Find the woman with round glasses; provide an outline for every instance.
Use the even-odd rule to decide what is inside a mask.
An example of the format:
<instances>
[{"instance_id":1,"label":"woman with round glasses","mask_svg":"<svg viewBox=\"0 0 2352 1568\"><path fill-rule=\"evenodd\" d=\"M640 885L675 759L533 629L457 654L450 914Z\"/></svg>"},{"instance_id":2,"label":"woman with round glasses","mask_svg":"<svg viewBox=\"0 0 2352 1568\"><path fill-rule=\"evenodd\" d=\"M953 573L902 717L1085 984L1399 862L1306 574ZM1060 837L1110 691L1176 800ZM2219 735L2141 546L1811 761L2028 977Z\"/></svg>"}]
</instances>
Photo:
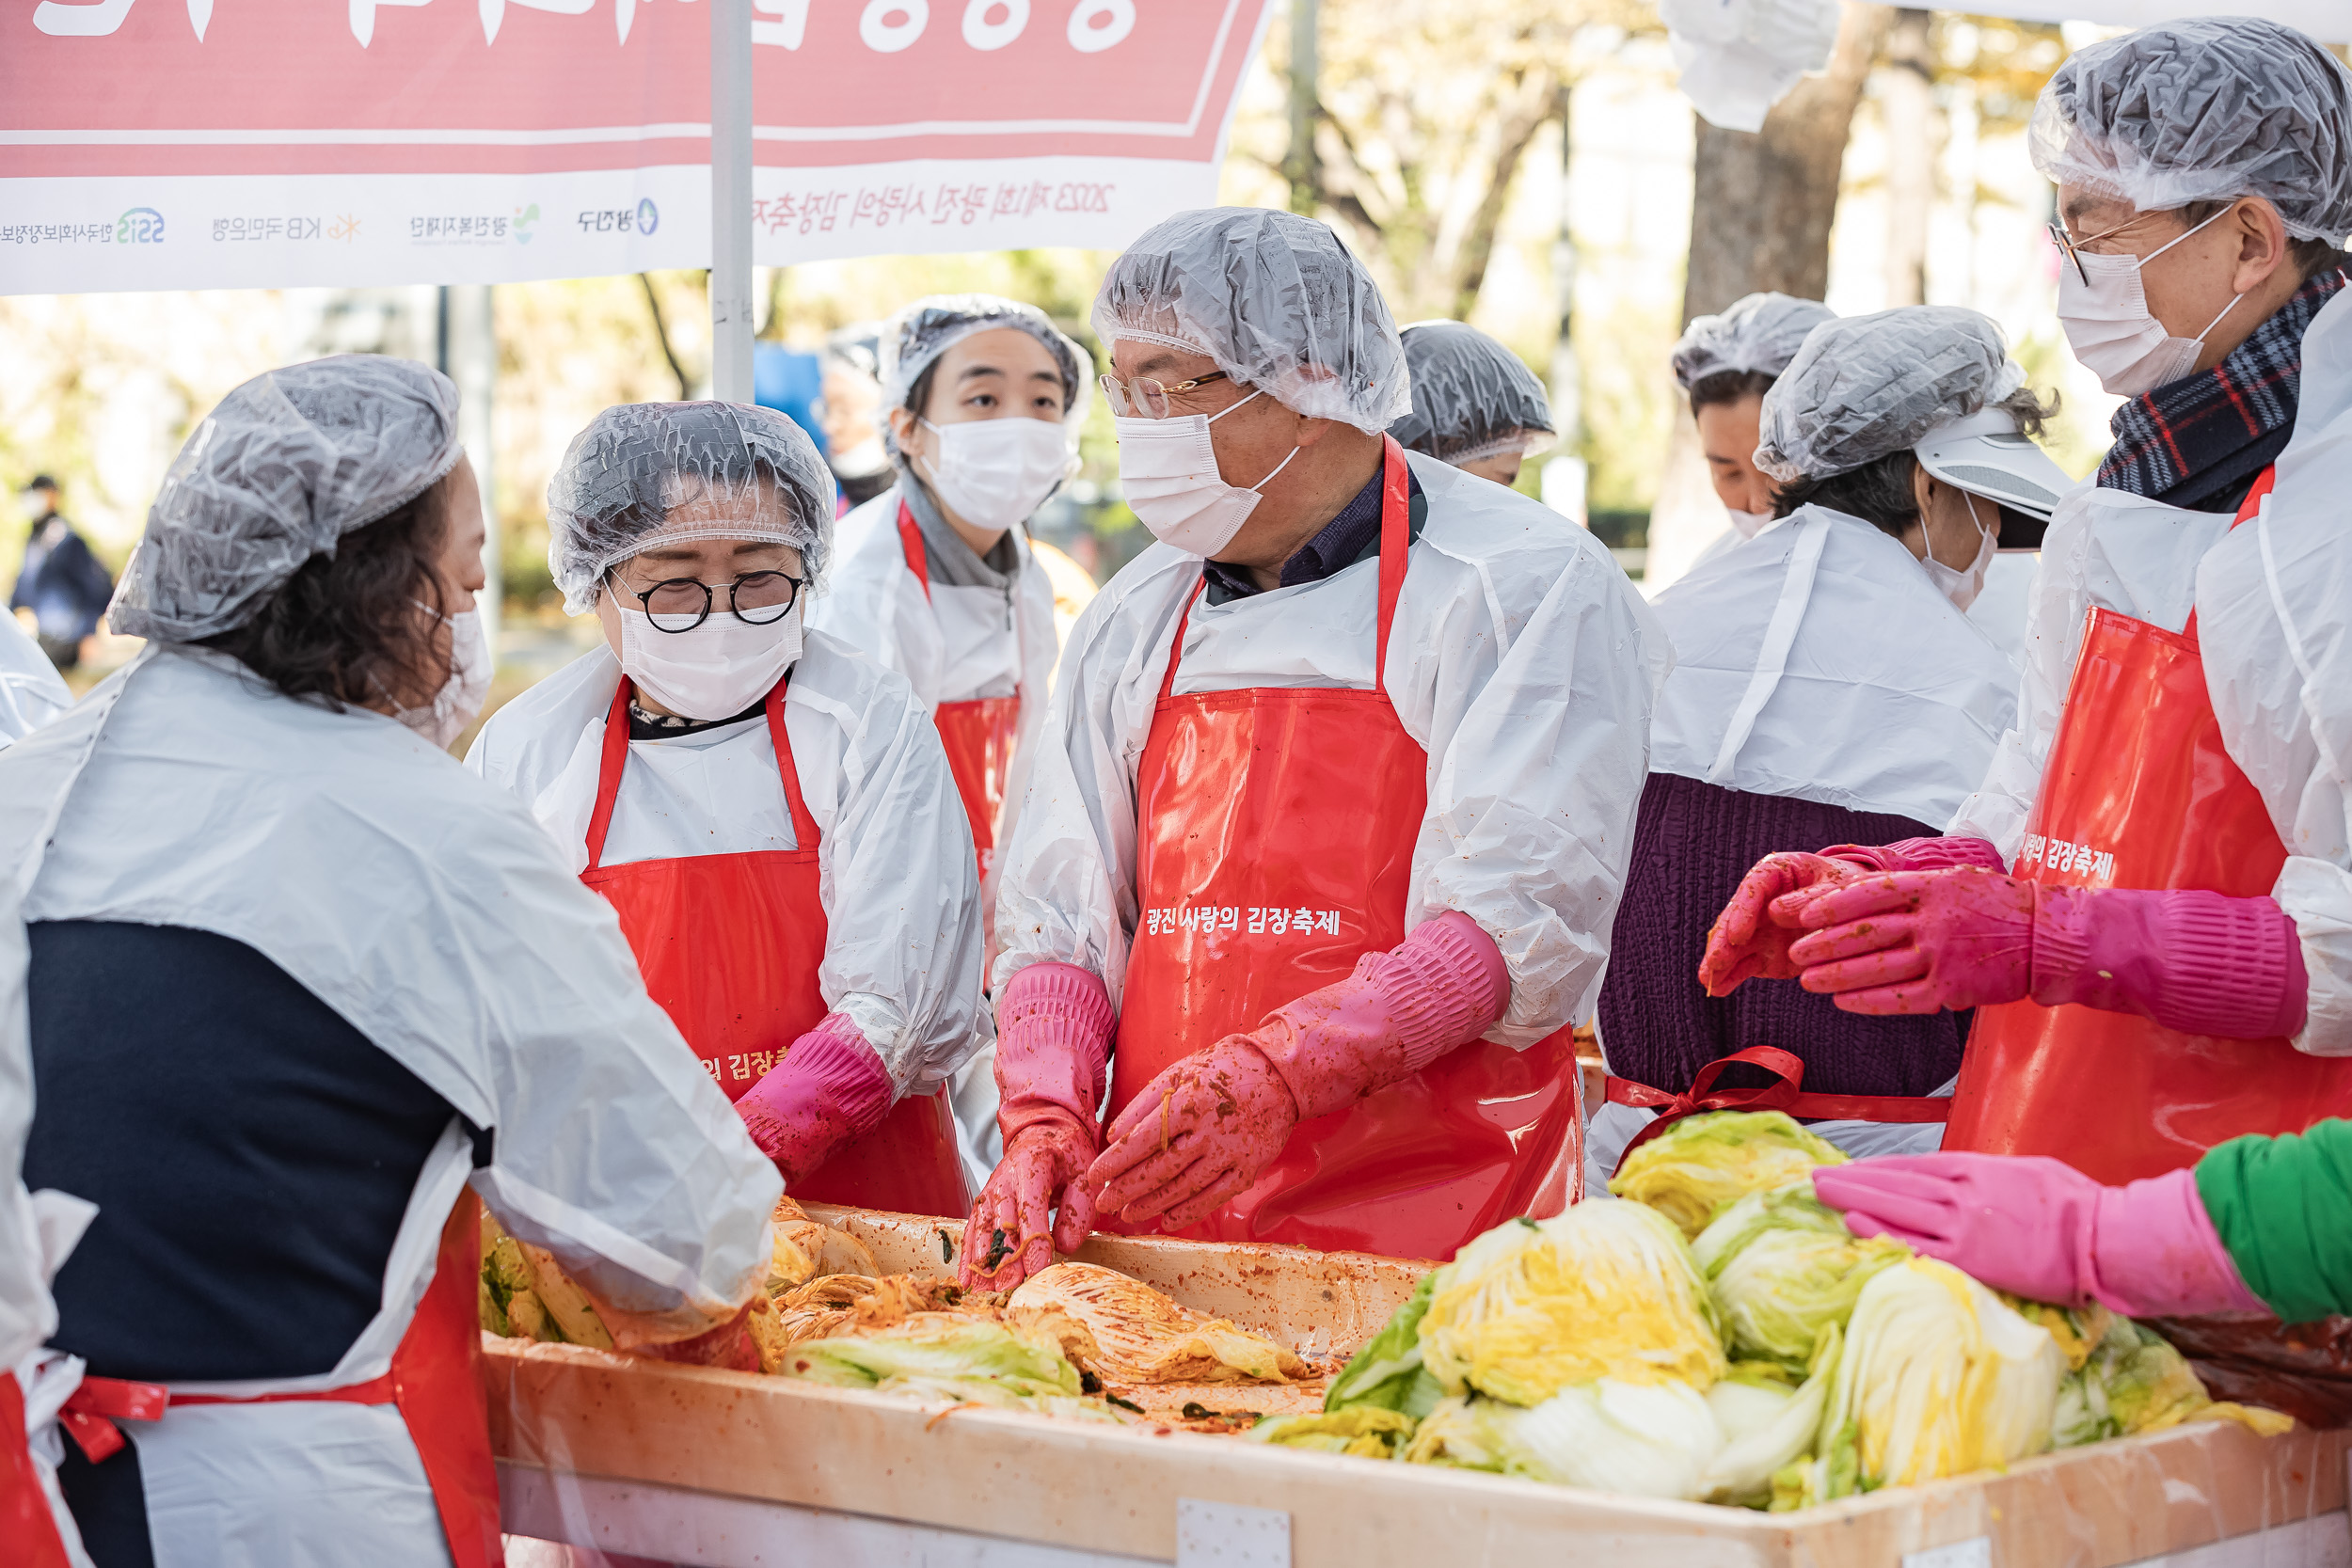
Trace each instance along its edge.
<instances>
[{"instance_id":1,"label":"woman with round glasses","mask_svg":"<svg viewBox=\"0 0 2352 1568\"><path fill-rule=\"evenodd\" d=\"M980 1001L981 923L972 840L936 730L907 681L803 623L809 591L823 575L834 534L834 482L812 442L783 415L745 405L698 402L609 408L574 440L549 487L550 567L570 613L596 613L605 643L538 684L485 724L468 764L520 797L566 849L583 880L612 904L646 982L797 1196L930 1214L961 1213L968 1202L943 1085L988 1037Z\"/></svg>"}]
</instances>

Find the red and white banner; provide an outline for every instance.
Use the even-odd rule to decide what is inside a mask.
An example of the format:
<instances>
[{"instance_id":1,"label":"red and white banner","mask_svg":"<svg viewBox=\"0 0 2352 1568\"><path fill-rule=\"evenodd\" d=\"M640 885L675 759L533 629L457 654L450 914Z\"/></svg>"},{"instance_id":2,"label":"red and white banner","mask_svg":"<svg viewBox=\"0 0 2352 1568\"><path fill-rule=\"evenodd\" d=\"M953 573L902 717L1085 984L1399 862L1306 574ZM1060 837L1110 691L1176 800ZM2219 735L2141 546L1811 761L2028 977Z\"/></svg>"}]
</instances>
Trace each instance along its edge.
<instances>
[{"instance_id":1,"label":"red and white banner","mask_svg":"<svg viewBox=\"0 0 2352 1568\"><path fill-rule=\"evenodd\" d=\"M0 27L0 293L501 281L709 264L709 7L695 0L13 0ZM1117 246L1168 212L1212 202L1236 88L1264 26L1267 0L753 0L755 252L762 264L858 255L1053 245Z\"/></svg>"}]
</instances>

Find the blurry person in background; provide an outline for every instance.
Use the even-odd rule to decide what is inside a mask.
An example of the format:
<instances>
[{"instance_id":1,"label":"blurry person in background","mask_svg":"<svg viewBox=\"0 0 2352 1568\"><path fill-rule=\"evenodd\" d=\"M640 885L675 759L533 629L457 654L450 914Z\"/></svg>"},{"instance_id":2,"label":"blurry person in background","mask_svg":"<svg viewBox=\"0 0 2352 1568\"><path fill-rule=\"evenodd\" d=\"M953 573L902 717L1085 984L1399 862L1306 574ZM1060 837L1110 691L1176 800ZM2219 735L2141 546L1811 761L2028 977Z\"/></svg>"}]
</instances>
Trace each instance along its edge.
<instances>
[{"instance_id":1,"label":"blurry person in background","mask_svg":"<svg viewBox=\"0 0 2352 1568\"><path fill-rule=\"evenodd\" d=\"M871 322L844 326L828 336L822 356L822 430L828 452L828 462L842 494L844 514L877 497L896 477L883 439L882 393L881 384L881 326Z\"/></svg>"},{"instance_id":2,"label":"blurry person in background","mask_svg":"<svg viewBox=\"0 0 2352 1568\"><path fill-rule=\"evenodd\" d=\"M1516 484L1525 458L1551 444L1556 433L1543 385L1518 356L1488 335L1457 321L1431 321L1406 326L1401 333L1409 375L1412 409L1388 431L1402 446L1508 487Z\"/></svg>"},{"instance_id":3,"label":"blurry person in background","mask_svg":"<svg viewBox=\"0 0 2352 1568\"><path fill-rule=\"evenodd\" d=\"M1969 309L1915 307L1821 323L1763 397L1756 462L1775 479L1775 526L1691 571L1654 601L1678 653L1660 703L1633 855L1598 1010L1601 1043L1613 1077L1589 1135L1588 1187L1611 1172L1625 1147L1686 1095L1755 1089L1801 1073L1799 1116L1820 1117L1814 1130L1855 1157L1936 1148L1966 1032L1961 1018L1860 1018L1787 981L1731 990L1745 975L1700 970L1709 923L1758 858L1852 857L1853 868L1943 864L1931 837L1979 777L2014 709L2014 670L1964 614L1998 540L2053 503L2065 477L2029 438L2046 414L1991 320ZM1851 844L1888 844L1874 862Z\"/></svg>"},{"instance_id":4,"label":"blurry person in background","mask_svg":"<svg viewBox=\"0 0 2352 1568\"><path fill-rule=\"evenodd\" d=\"M84 641L95 632L114 590L111 576L58 508L58 483L48 475L39 475L21 492L20 504L30 528L22 565L8 606L27 619L40 647L59 671L71 671L80 663Z\"/></svg>"},{"instance_id":5,"label":"blurry person in background","mask_svg":"<svg viewBox=\"0 0 2352 1568\"><path fill-rule=\"evenodd\" d=\"M1731 528L1709 544L1693 567L1754 536L1773 520L1772 482L1754 465L1763 399L1814 327L1836 317L1826 305L1768 291L1744 296L1718 314L1694 317L1672 351L1673 372L1688 399L1712 483L1728 515Z\"/></svg>"}]
</instances>

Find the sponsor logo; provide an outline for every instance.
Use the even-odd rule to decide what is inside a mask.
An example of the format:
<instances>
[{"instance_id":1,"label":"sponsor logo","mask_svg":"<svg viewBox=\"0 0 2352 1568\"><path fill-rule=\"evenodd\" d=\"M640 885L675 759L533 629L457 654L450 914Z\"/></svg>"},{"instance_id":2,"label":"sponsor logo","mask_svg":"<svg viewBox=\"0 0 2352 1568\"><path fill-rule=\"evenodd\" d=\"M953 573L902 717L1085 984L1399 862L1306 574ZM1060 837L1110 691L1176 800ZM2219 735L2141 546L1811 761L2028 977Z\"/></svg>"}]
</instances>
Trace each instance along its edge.
<instances>
[{"instance_id":1,"label":"sponsor logo","mask_svg":"<svg viewBox=\"0 0 2352 1568\"><path fill-rule=\"evenodd\" d=\"M339 214L327 228L326 234L327 239L347 243L355 241L360 231L361 222L356 215Z\"/></svg>"},{"instance_id":2,"label":"sponsor logo","mask_svg":"<svg viewBox=\"0 0 2352 1568\"><path fill-rule=\"evenodd\" d=\"M633 208L622 207L583 211L577 214L575 218L581 234L653 234L659 227L660 217L657 206L650 198L643 198Z\"/></svg>"},{"instance_id":3,"label":"sponsor logo","mask_svg":"<svg viewBox=\"0 0 2352 1568\"><path fill-rule=\"evenodd\" d=\"M215 242L234 243L276 240L304 242L327 238L349 239L328 227L328 220L318 216L242 215L213 218L212 236ZM337 219L337 225L347 220Z\"/></svg>"},{"instance_id":4,"label":"sponsor logo","mask_svg":"<svg viewBox=\"0 0 2352 1568\"><path fill-rule=\"evenodd\" d=\"M513 220L505 214L458 214L413 216L408 219L411 244L432 246L488 246L503 245L513 234Z\"/></svg>"},{"instance_id":5,"label":"sponsor logo","mask_svg":"<svg viewBox=\"0 0 2352 1568\"><path fill-rule=\"evenodd\" d=\"M530 227L540 219L540 210L534 202L526 206L516 209L511 227L513 235L517 244L529 244L533 236Z\"/></svg>"},{"instance_id":6,"label":"sponsor logo","mask_svg":"<svg viewBox=\"0 0 2352 1568\"><path fill-rule=\"evenodd\" d=\"M128 210L117 220L114 244L161 244L165 237L165 219L159 212L150 207L140 207Z\"/></svg>"},{"instance_id":7,"label":"sponsor logo","mask_svg":"<svg viewBox=\"0 0 2352 1568\"><path fill-rule=\"evenodd\" d=\"M68 223L0 224L0 244L31 245L103 245L115 243L116 225L109 220L90 223Z\"/></svg>"}]
</instances>

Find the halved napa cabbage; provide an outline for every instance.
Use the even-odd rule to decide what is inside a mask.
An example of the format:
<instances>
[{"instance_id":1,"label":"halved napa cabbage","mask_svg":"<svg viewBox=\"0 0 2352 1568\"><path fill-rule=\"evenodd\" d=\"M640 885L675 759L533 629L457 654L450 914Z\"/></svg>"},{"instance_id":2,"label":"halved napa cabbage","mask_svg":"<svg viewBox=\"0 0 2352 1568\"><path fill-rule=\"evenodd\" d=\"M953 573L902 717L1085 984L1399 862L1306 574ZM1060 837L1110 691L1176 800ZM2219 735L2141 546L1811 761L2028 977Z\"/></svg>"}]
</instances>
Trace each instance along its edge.
<instances>
[{"instance_id":1,"label":"halved napa cabbage","mask_svg":"<svg viewBox=\"0 0 2352 1568\"><path fill-rule=\"evenodd\" d=\"M1745 1353L1800 1370L1808 1365L1825 1332L1844 1326L1864 1286L1880 1272L1912 1255L1905 1245L1883 1238L1856 1240L1837 1213L1819 1201L1808 1180L1748 1194L1722 1212L1692 1243L1692 1254L1721 1310L1734 1354Z\"/></svg>"},{"instance_id":2,"label":"halved napa cabbage","mask_svg":"<svg viewBox=\"0 0 2352 1568\"><path fill-rule=\"evenodd\" d=\"M1531 1410L1483 1398L1449 1398L1422 1420L1404 1456L1407 1461L1488 1470L1555 1483L1629 1495L1688 1499L1700 1497L1707 1469L1724 1441L1706 1398L1683 1382L1635 1384L1601 1379L1564 1390Z\"/></svg>"},{"instance_id":3,"label":"halved napa cabbage","mask_svg":"<svg viewBox=\"0 0 2352 1568\"><path fill-rule=\"evenodd\" d=\"M1705 1112L1683 1118L1628 1155L1609 1185L1613 1195L1645 1203L1669 1215L1688 1237L1695 1237L1719 1214L1748 1193L1785 1186L1820 1165L1847 1164L1846 1155L1781 1112Z\"/></svg>"},{"instance_id":4,"label":"halved napa cabbage","mask_svg":"<svg viewBox=\"0 0 2352 1568\"><path fill-rule=\"evenodd\" d=\"M2054 1338L1963 1273L1940 1261L1914 1257L1881 1272L1862 1289L1836 1361L1814 1459L1774 1478L1774 1507L1802 1506L1880 1485L1909 1484L2000 1465L2047 1449L2065 1361Z\"/></svg>"},{"instance_id":5,"label":"halved napa cabbage","mask_svg":"<svg viewBox=\"0 0 2352 1568\"><path fill-rule=\"evenodd\" d=\"M1640 1205L1596 1198L1546 1221L1513 1220L1473 1240L1434 1276L1428 1307L1417 1328L1424 1367L1448 1394L1478 1393L1528 1407L1540 1404L1567 1387L1605 1377L1634 1385L1681 1382L1700 1393L1724 1373L1726 1363L1714 1309L1680 1233L1657 1212Z\"/></svg>"}]
</instances>

